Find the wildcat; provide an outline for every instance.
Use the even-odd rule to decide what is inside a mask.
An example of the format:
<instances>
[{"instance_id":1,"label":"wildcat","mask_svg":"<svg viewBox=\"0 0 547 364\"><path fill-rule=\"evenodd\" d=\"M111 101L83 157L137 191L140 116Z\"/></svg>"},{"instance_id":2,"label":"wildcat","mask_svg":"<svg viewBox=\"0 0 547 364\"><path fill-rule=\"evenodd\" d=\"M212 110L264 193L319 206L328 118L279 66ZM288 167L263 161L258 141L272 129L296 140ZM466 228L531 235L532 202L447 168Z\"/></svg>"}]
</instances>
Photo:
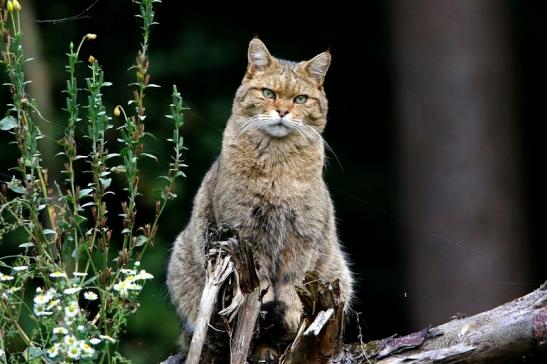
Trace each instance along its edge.
<instances>
[{"instance_id":1,"label":"wildcat","mask_svg":"<svg viewBox=\"0 0 547 364\"><path fill-rule=\"evenodd\" d=\"M331 58L329 51L323 52L310 60L297 63L272 57L264 44L256 38L249 43L247 71L235 96L231 115L224 130L221 153L206 175L196 196L190 222L175 241L168 268L167 282L171 298L185 324L186 333L191 335L204 284L206 262L204 245L206 228L211 224L227 225L238 231L239 235L254 243L254 253L261 289L267 289L263 302L275 303L281 308L282 326L287 333L296 333L302 313L302 306L294 287L301 284L307 271L316 271L324 281L340 280L341 296L347 307L352 297L352 276L337 238L333 205L322 175L324 163L324 144L321 134L325 128L328 104L323 85Z\"/></svg>"}]
</instances>

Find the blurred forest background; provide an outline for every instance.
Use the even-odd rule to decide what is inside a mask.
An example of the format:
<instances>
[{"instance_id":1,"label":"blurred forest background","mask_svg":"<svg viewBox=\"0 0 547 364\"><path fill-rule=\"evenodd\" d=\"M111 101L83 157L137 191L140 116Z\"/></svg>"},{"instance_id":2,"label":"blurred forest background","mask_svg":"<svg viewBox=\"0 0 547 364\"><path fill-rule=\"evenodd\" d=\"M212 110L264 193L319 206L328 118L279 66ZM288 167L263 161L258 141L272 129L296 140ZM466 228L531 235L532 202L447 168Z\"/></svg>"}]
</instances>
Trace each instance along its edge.
<instances>
[{"instance_id":1,"label":"blurred forest background","mask_svg":"<svg viewBox=\"0 0 547 364\"><path fill-rule=\"evenodd\" d=\"M143 290L141 311L131 319L122 349L136 363L155 363L177 349L178 321L164 285L166 263L173 239L188 221L194 195L206 170L219 152L223 127L230 113L233 96L246 69L248 41L258 34L275 56L293 60L308 59L329 47L334 57L325 85L330 104L329 120L324 137L335 152L324 172L337 209L339 236L345 246L358 282L355 310L359 312L365 340L403 333L446 321L456 313L472 314L502 303L534 289L547 278L545 241L541 232L547 182L541 170L545 167L542 151L544 136L539 130L545 116L546 86L547 2L480 0L368 1L357 5L303 1L282 3L188 2L166 0L156 8L159 25L153 28L150 53L152 82L163 86L149 91L147 127L159 140L148 140L147 148L160 157L160 163L142 162L148 178L141 180L142 189L151 190L155 185L155 176L163 174L170 146L163 141L171 128L165 117L172 83L176 83L190 108L184 128L188 177L179 186L179 197L164 214L156 246L148 252L142 265L157 277ZM46 20L74 17L92 4L92 0L21 1L25 11L26 55L37 59L27 65L27 76L34 81L31 89L48 121L41 128L50 137L43 141L52 175L59 169L53 156L67 118L59 110L64 105L65 55L70 41L78 42L85 33L97 33L98 39L83 46L83 60L92 55L100 61L112 86L104 94L110 110L129 99L130 68L139 45L132 1L99 1L77 19L55 22ZM7 133L0 135L0 171L2 180L8 180L14 161ZM153 199L140 201L140 217L153 214ZM347 335L350 340L356 339L356 319L351 317ZM5 114L8 92L3 87L1 113ZM10 254L12 247L2 244L2 255Z\"/></svg>"}]
</instances>

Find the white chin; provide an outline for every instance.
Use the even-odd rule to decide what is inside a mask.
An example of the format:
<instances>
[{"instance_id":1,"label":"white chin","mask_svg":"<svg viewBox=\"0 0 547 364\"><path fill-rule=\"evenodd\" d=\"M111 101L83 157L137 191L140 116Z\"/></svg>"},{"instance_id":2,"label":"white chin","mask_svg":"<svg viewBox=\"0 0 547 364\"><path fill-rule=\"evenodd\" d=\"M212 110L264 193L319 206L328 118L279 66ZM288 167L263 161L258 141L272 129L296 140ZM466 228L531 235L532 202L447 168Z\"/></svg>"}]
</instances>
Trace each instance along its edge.
<instances>
[{"instance_id":1,"label":"white chin","mask_svg":"<svg viewBox=\"0 0 547 364\"><path fill-rule=\"evenodd\" d=\"M274 125L270 125L264 128L264 131L270 136L279 138L284 137L289 134L291 130L287 127L281 124L276 124Z\"/></svg>"}]
</instances>

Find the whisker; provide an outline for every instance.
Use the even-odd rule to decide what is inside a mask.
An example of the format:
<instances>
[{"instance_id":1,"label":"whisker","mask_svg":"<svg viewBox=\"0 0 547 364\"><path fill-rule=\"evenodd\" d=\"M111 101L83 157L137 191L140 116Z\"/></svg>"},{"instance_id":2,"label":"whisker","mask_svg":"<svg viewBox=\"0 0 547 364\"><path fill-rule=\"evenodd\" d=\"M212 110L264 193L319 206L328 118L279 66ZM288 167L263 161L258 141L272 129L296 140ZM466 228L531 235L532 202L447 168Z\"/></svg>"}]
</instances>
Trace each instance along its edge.
<instances>
[{"instance_id":1,"label":"whisker","mask_svg":"<svg viewBox=\"0 0 547 364\"><path fill-rule=\"evenodd\" d=\"M344 171L344 169L339 158L333 149L326 141L321 134L314 129L314 128L300 121L299 125L300 125L307 130L313 134L316 138L320 139L325 147L334 157L341 170Z\"/></svg>"},{"instance_id":2,"label":"whisker","mask_svg":"<svg viewBox=\"0 0 547 364\"><path fill-rule=\"evenodd\" d=\"M251 117L250 117L243 120L236 126L235 134L235 138L238 138L241 133L251 124L256 120L258 116L256 115Z\"/></svg>"},{"instance_id":3,"label":"whisker","mask_svg":"<svg viewBox=\"0 0 547 364\"><path fill-rule=\"evenodd\" d=\"M274 119L270 115L264 114L259 114L245 119L240 123L236 129L235 139L237 139L247 130L253 127L256 128L260 128L262 122Z\"/></svg>"}]
</instances>

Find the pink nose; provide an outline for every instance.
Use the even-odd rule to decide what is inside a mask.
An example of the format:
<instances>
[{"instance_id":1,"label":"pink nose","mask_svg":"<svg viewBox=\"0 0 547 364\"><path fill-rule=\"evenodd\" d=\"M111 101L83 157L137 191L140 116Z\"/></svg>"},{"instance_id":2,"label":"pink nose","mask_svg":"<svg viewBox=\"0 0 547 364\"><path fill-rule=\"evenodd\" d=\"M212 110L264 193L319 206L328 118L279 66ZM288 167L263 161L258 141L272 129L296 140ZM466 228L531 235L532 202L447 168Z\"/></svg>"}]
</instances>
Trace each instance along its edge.
<instances>
[{"instance_id":1,"label":"pink nose","mask_svg":"<svg viewBox=\"0 0 547 364\"><path fill-rule=\"evenodd\" d=\"M276 110L281 118L282 118L290 112L287 110L282 109L278 109Z\"/></svg>"}]
</instances>

